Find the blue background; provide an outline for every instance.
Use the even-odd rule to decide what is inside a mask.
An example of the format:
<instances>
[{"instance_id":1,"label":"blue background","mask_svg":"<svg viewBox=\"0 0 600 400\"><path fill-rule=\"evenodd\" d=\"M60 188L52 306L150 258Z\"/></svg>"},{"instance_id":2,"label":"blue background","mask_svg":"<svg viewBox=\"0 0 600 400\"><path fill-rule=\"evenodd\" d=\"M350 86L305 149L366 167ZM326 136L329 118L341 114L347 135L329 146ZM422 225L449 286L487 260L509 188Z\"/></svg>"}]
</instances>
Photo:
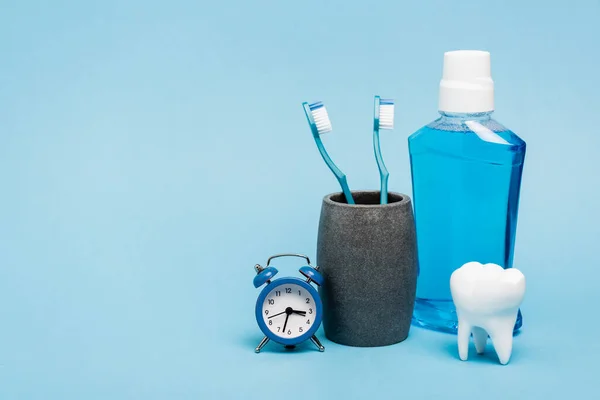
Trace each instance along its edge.
<instances>
[{"instance_id":1,"label":"blue background","mask_svg":"<svg viewBox=\"0 0 600 400\"><path fill-rule=\"evenodd\" d=\"M0 11L0 399L375 398L505 398L507 391L524 398L592 397L597 390L599 274L596 256L600 231L598 156L600 4L596 1L393 2L316 1L244 2L61 1L37 2L2 0ZM382 133L383 151L391 173L390 189L411 194L406 136L437 117L437 91L444 50L479 49L491 51L496 92L496 117L528 142L514 264L528 276L524 329L516 339L511 365L501 367L489 345L487 355L459 362L453 336L413 328L407 342L390 347L369 349L343 347L322 339L327 351L321 355L309 344L290 354L271 343L260 356L252 351L262 337L254 319L253 265L280 251L302 252L314 257L321 197L339 188L317 153L302 111L301 101L325 100L335 130L323 140L354 188L378 188L378 174L371 147L372 97L376 94L397 99L396 131ZM297 274L296 263L277 263L282 275Z\"/></svg>"}]
</instances>

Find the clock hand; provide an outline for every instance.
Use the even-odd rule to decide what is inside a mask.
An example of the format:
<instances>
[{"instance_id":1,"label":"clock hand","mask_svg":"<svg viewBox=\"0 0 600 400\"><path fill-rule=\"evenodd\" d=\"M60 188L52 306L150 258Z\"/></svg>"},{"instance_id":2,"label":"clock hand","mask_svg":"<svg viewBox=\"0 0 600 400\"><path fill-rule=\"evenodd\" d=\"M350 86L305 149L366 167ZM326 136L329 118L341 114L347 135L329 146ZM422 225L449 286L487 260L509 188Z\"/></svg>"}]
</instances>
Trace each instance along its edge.
<instances>
[{"instance_id":1,"label":"clock hand","mask_svg":"<svg viewBox=\"0 0 600 400\"><path fill-rule=\"evenodd\" d=\"M286 316L286 318L283 329L283 333L285 333L285 330L288 320L290 314L288 313Z\"/></svg>"},{"instance_id":2,"label":"clock hand","mask_svg":"<svg viewBox=\"0 0 600 400\"><path fill-rule=\"evenodd\" d=\"M285 313L286 313L285 309L284 311L277 314L273 315L267 318L270 319L274 317L276 317Z\"/></svg>"},{"instance_id":3,"label":"clock hand","mask_svg":"<svg viewBox=\"0 0 600 400\"><path fill-rule=\"evenodd\" d=\"M292 310L292 313L297 314L303 316L307 315L306 314L306 311L304 311Z\"/></svg>"}]
</instances>

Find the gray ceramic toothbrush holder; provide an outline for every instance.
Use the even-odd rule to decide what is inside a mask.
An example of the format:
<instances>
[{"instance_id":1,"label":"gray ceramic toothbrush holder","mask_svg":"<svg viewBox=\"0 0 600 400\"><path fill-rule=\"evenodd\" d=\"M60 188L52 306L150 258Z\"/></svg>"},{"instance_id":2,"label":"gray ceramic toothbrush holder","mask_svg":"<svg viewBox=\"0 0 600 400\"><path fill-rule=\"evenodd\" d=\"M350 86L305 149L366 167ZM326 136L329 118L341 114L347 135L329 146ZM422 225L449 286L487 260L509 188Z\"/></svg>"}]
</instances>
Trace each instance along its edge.
<instances>
[{"instance_id":1,"label":"gray ceramic toothbrush holder","mask_svg":"<svg viewBox=\"0 0 600 400\"><path fill-rule=\"evenodd\" d=\"M317 250L317 263L324 278L324 285L319 289L324 309L323 321L324 331L328 339L340 344L364 347L385 346L406 340L409 332L415 299L418 262L414 217L410 198L404 194L388 193L388 205L379 205L380 191L352 191L356 205L347 204L342 193L336 193L325 196L323 200L319 224Z\"/></svg>"}]
</instances>

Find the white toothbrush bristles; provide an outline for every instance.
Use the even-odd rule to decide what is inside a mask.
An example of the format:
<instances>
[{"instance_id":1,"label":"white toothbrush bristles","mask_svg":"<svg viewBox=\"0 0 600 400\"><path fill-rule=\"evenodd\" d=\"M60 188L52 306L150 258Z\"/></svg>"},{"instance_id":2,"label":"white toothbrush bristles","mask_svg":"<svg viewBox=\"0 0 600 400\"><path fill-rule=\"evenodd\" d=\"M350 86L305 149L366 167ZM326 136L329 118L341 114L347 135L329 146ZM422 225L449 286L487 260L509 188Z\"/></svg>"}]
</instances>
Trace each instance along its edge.
<instances>
[{"instance_id":1,"label":"white toothbrush bristles","mask_svg":"<svg viewBox=\"0 0 600 400\"><path fill-rule=\"evenodd\" d=\"M326 109L322 102L317 102L309 105L319 136L320 135L332 131L332 126Z\"/></svg>"},{"instance_id":2,"label":"white toothbrush bristles","mask_svg":"<svg viewBox=\"0 0 600 400\"><path fill-rule=\"evenodd\" d=\"M389 130L393 129L394 125L394 101L391 99L380 99L379 122L379 128Z\"/></svg>"}]
</instances>

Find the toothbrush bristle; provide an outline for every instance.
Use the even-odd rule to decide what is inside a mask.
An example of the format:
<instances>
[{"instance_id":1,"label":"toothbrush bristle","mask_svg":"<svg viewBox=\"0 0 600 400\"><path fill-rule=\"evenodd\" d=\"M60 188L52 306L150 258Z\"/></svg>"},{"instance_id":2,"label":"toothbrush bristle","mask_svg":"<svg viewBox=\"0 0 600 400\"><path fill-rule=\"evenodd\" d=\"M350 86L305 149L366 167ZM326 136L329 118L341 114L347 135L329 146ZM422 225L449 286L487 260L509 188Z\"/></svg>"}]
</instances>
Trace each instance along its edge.
<instances>
[{"instance_id":1,"label":"toothbrush bristle","mask_svg":"<svg viewBox=\"0 0 600 400\"><path fill-rule=\"evenodd\" d=\"M394 128L394 99L380 99L379 121L379 125L380 129L385 129L389 130Z\"/></svg>"},{"instance_id":2,"label":"toothbrush bristle","mask_svg":"<svg viewBox=\"0 0 600 400\"><path fill-rule=\"evenodd\" d=\"M317 130L320 135L328 132L332 131L332 126L326 109L322 102L316 102L309 105Z\"/></svg>"}]
</instances>

